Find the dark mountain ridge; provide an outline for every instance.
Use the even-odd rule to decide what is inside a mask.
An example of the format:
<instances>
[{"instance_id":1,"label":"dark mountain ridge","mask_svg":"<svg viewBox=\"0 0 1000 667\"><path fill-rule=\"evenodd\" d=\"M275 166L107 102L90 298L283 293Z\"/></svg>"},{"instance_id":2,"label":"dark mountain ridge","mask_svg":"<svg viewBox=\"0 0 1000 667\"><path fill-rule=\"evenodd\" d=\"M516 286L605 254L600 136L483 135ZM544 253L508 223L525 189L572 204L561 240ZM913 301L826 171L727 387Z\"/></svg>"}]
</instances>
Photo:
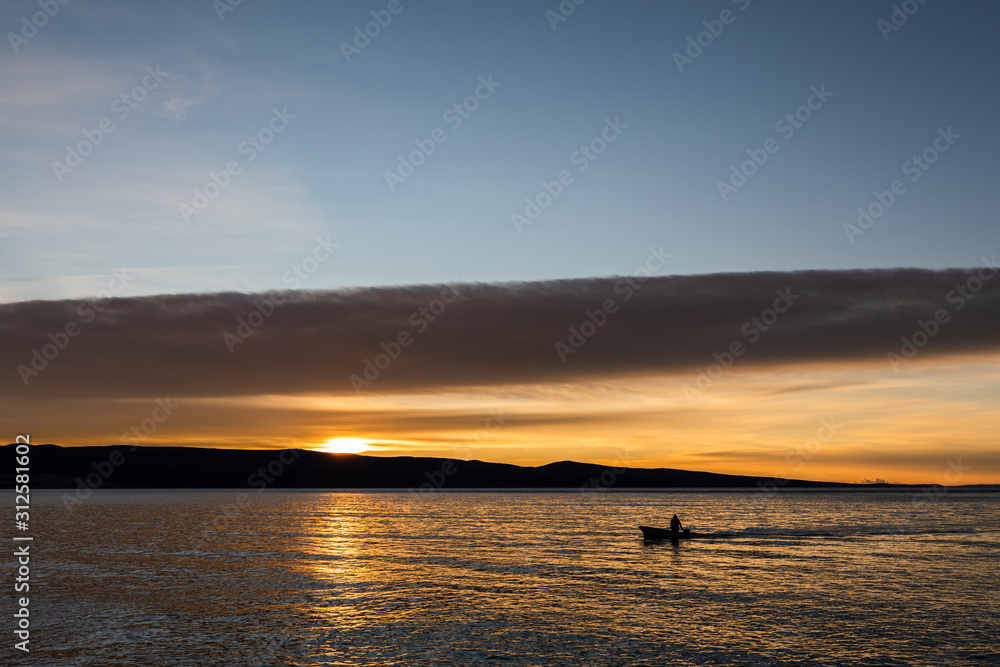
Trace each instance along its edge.
<instances>
[{"instance_id":1,"label":"dark mountain ridge","mask_svg":"<svg viewBox=\"0 0 1000 667\"><path fill-rule=\"evenodd\" d=\"M865 485L734 475L663 468L628 468L564 461L535 467L431 457L380 457L350 454L334 454L302 449L270 450L245 450L186 447L132 447L128 446L66 447L49 444L30 447L30 485L32 489L55 488L317 488L342 489L391 488L416 489L523 488L549 488L595 490L639 488L871 488ZM0 476L1 488L13 488L13 465ZM3 458L13 463L15 444L4 446Z\"/></svg>"}]
</instances>

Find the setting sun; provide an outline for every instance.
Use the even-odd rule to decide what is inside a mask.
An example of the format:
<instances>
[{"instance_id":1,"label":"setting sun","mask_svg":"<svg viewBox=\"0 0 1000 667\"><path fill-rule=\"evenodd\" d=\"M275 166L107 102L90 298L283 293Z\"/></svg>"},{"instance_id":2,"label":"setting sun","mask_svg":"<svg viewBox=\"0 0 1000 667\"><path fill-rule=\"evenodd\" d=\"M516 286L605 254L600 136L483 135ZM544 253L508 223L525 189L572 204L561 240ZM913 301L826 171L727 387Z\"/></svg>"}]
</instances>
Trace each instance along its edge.
<instances>
[{"instance_id":1,"label":"setting sun","mask_svg":"<svg viewBox=\"0 0 1000 667\"><path fill-rule=\"evenodd\" d=\"M327 441L319 448L323 451L331 453L360 453L370 449L369 441L360 438L346 437L337 437Z\"/></svg>"}]
</instances>

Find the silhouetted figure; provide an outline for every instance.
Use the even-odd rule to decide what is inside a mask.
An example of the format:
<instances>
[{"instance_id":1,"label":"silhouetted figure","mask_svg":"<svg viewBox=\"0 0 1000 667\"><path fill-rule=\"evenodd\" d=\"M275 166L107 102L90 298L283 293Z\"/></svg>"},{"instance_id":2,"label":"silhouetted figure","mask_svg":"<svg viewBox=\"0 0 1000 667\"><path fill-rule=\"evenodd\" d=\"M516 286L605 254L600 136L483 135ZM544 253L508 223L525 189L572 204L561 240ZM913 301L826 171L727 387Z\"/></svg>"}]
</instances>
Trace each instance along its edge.
<instances>
[{"instance_id":1,"label":"silhouetted figure","mask_svg":"<svg viewBox=\"0 0 1000 667\"><path fill-rule=\"evenodd\" d=\"M682 532L683 529L680 521L676 514L672 518L670 524L670 530L673 532Z\"/></svg>"}]
</instances>

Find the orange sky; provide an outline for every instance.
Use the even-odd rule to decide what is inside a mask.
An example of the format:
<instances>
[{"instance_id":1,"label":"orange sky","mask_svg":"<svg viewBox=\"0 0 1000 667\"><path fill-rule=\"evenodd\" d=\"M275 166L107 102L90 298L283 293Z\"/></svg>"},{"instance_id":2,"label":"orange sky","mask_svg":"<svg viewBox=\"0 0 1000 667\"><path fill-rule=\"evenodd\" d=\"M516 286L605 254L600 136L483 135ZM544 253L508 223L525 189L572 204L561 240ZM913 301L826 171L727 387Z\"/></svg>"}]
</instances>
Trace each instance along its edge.
<instances>
[{"instance_id":1,"label":"orange sky","mask_svg":"<svg viewBox=\"0 0 1000 667\"><path fill-rule=\"evenodd\" d=\"M171 399L170 416L152 400L54 400L43 407L27 403L18 419L21 432L31 433L33 443L53 442L64 445L118 445L135 425L139 444L227 447L324 447L331 438L360 438L371 441L368 453L379 455L427 455L534 465L567 459L621 466L675 468L832 481L884 480L901 483L1000 483L1000 455L997 439L1000 354L916 360L894 372L887 362L770 366L765 369L729 369L698 394L690 394L696 375L689 373L584 381L366 395L286 395Z\"/></svg>"},{"instance_id":2,"label":"orange sky","mask_svg":"<svg viewBox=\"0 0 1000 667\"><path fill-rule=\"evenodd\" d=\"M837 481L883 480L901 483L1000 483L1000 450L997 437L1000 365L1000 268L934 271L912 269L751 273L651 278L641 290L619 295L617 277L531 283L431 285L258 295L235 293L124 298L108 301L93 322L79 322L79 304L71 301L0 304L7 324L0 352L0 408L10 435L30 433L33 442L72 445L146 444L245 448L326 447L340 437L366 440L375 455L425 455L535 465L561 460ZM273 298L267 319L254 309ZM58 334L73 323L79 335Z\"/></svg>"}]
</instances>

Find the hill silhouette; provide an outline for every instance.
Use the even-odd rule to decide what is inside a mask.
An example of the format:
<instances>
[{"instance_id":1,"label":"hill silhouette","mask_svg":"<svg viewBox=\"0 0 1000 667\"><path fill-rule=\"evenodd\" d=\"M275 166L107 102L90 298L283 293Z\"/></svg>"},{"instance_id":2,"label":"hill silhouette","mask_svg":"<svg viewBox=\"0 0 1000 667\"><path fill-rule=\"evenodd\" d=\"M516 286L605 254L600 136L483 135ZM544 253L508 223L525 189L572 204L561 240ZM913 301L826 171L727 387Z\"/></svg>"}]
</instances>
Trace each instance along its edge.
<instances>
[{"instance_id":1,"label":"hill silhouette","mask_svg":"<svg viewBox=\"0 0 1000 667\"><path fill-rule=\"evenodd\" d=\"M66 447L49 444L31 446L30 481L31 489L88 487L93 488L297 488L347 489L392 488L396 489L543 488L598 490L633 488L757 488L761 486L787 488L856 488L860 485L788 479L777 483L773 478L723 474L664 468L611 468L602 465L564 461L535 467L431 457L380 457L351 454L334 454L302 449L272 450L245 450L186 447ZM0 475L1 488L13 488L13 473ZM13 462L14 444L5 446L3 456Z\"/></svg>"}]
</instances>

